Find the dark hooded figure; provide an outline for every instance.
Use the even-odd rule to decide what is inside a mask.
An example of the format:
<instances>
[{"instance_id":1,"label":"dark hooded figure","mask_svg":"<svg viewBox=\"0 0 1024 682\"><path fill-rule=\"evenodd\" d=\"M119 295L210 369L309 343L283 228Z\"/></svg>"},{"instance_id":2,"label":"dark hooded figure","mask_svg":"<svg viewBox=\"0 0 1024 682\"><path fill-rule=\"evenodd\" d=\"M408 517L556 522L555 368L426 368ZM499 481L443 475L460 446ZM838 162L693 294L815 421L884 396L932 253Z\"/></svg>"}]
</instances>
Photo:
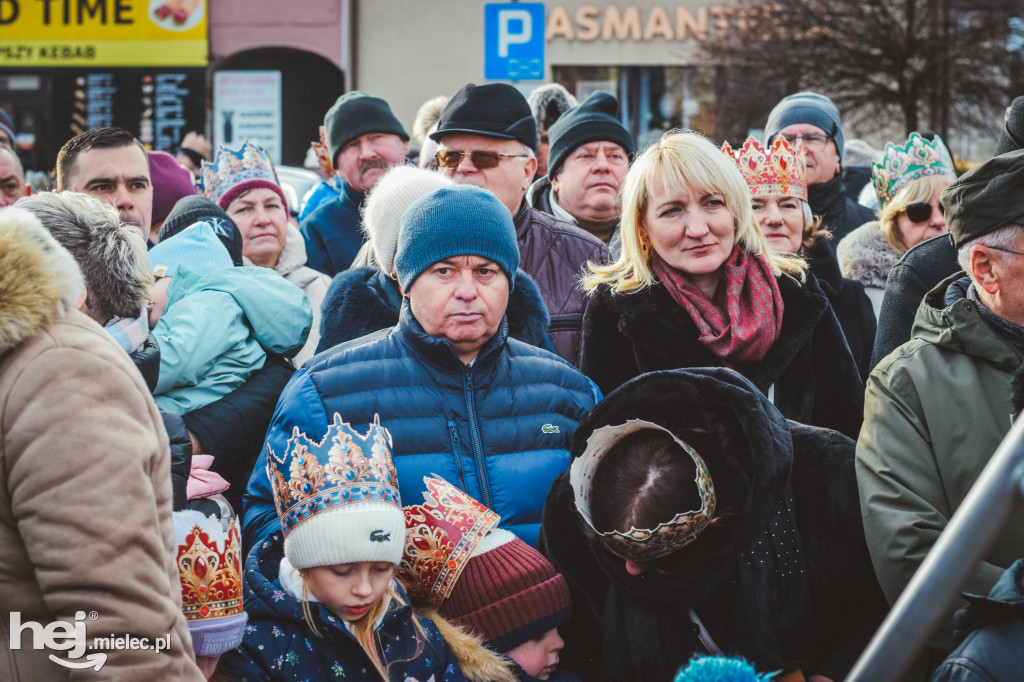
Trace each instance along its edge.
<instances>
[{"instance_id":1,"label":"dark hooded figure","mask_svg":"<svg viewBox=\"0 0 1024 682\"><path fill-rule=\"evenodd\" d=\"M577 428L572 447L572 466L553 483L545 507L539 546L568 581L573 596L574 619L561 630L566 643L562 656L565 667L588 680L666 680L695 653L745 656L760 670L799 670L811 681L843 679L883 617L887 608L870 564L859 516L853 441L837 432L790 422L743 376L725 367L658 371L635 378L606 397Z\"/></svg>"}]
</instances>

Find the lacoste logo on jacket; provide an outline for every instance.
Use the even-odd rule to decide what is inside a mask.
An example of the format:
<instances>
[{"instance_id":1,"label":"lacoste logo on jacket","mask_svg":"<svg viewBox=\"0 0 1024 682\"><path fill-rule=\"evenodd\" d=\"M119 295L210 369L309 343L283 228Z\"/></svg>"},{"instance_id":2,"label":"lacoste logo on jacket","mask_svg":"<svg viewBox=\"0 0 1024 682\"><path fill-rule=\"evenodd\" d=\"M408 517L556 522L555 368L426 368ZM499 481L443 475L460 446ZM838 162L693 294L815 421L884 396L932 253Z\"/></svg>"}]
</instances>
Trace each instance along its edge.
<instances>
[{"instance_id":1,"label":"lacoste logo on jacket","mask_svg":"<svg viewBox=\"0 0 1024 682\"><path fill-rule=\"evenodd\" d=\"M542 433L549 434L555 434L559 433L559 426L550 424L544 424L541 429Z\"/></svg>"},{"instance_id":2,"label":"lacoste logo on jacket","mask_svg":"<svg viewBox=\"0 0 1024 682\"><path fill-rule=\"evenodd\" d=\"M390 541L390 533L386 533L381 529L372 531L370 535L370 541L375 542L386 542Z\"/></svg>"}]
</instances>

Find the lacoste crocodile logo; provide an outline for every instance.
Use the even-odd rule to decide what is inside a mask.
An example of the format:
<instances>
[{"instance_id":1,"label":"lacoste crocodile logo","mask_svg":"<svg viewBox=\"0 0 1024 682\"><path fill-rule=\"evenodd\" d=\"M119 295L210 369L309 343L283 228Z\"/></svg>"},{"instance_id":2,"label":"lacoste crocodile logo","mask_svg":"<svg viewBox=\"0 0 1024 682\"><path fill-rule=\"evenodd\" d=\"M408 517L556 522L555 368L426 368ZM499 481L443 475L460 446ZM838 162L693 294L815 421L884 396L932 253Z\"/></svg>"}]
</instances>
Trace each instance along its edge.
<instances>
[{"instance_id":1,"label":"lacoste crocodile logo","mask_svg":"<svg viewBox=\"0 0 1024 682\"><path fill-rule=\"evenodd\" d=\"M559 426L550 424L544 424L541 429L542 433L549 434L555 434L559 433Z\"/></svg>"},{"instance_id":2,"label":"lacoste crocodile logo","mask_svg":"<svg viewBox=\"0 0 1024 682\"><path fill-rule=\"evenodd\" d=\"M386 542L390 541L390 533L385 533L382 529L372 531L370 535L370 541L375 542Z\"/></svg>"}]
</instances>

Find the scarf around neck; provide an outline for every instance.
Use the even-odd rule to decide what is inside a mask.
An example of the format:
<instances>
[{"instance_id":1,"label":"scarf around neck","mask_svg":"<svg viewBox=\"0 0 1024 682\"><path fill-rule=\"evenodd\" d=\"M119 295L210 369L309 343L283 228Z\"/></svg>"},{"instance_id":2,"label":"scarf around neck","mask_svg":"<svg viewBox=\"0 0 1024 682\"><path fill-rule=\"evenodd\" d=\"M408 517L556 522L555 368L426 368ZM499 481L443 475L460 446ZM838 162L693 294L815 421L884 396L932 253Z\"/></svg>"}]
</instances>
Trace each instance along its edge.
<instances>
[{"instance_id":1,"label":"scarf around neck","mask_svg":"<svg viewBox=\"0 0 1024 682\"><path fill-rule=\"evenodd\" d=\"M781 332L784 306L778 283L766 261L762 256L750 253L736 245L728 258L721 267L723 279L715 298L724 300L722 306L711 300L681 272L664 261L656 252L652 252L652 268L672 298L687 312L698 328L700 342L730 367L758 362L763 359Z\"/></svg>"}]
</instances>

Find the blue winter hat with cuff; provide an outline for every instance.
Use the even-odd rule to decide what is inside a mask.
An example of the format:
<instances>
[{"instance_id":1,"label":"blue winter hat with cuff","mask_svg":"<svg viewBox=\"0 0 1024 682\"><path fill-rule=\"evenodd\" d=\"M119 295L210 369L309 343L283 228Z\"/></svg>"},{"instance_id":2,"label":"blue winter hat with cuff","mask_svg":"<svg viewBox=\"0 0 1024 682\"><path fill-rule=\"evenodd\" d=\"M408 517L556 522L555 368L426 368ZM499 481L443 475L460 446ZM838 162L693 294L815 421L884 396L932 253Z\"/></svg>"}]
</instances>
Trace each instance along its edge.
<instances>
[{"instance_id":1,"label":"blue winter hat with cuff","mask_svg":"<svg viewBox=\"0 0 1024 682\"><path fill-rule=\"evenodd\" d=\"M153 274L157 277L173 277L181 265L200 276L210 274L233 267L231 256L214 231L213 227L206 222L197 222L179 233L155 245L149 252L149 258Z\"/></svg>"},{"instance_id":2,"label":"blue winter hat with cuff","mask_svg":"<svg viewBox=\"0 0 1024 682\"><path fill-rule=\"evenodd\" d=\"M841 162L843 158L844 140L839 111L831 99L818 93L806 91L788 96L779 102L770 113L765 128L766 143L771 144L782 129L792 124L807 124L817 126L834 140Z\"/></svg>"},{"instance_id":3,"label":"blue winter hat with cuff","mask_svg":"<svg viewBox=\"0 0 1024 682\"><path fill-rule=\"evenodd\" d=\"M417 277L434 263L454 256L473 255L488 259L500 266L509 280L509 291L513 288L514 274L519 266L520 258L514 225L508 209L489 191L471 185L456 185L442 188L422 197L410 205L402 217L394 265L397 272L399 285L405 293Z\"/></svg>"}]
</instances>

